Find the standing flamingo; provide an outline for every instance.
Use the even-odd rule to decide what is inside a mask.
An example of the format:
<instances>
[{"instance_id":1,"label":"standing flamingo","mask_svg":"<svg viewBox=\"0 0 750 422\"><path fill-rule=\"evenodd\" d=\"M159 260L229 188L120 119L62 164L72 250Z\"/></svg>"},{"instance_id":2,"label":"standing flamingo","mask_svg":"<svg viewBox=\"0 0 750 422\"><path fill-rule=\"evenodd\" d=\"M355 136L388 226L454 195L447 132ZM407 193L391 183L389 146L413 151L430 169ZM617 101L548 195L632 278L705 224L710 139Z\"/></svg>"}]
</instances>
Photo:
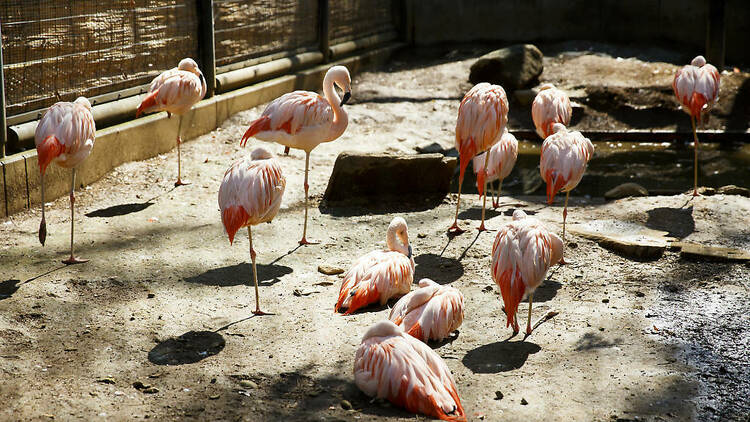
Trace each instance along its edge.
<instances>
[{"instance_id":1,"label":"standing flamingo","mask_svg":"<svg viewBox=\"0 0 750 422\"><path fill-rule=\"evenodd\" d=\"M685 66L677 71L672 86L676 96L680 102L684 111L690 115L694 141L694 191L693 196L697 196L698 150L699 143L696 130L696 119L700 124L703 116L707 115L718 99L720 80L720 75L718 71L713 65L707 64L705 58L699 55L692 60L691 64Z\"/></svg>"},{"instance_id":2,"label":"standing flamingo","mask_svg":"<svg viewBox=\"0 0 750 422\"><path fill-rule=\"evenodd\" d=\"M460 203L461 188L466 167L471 159L477 154L488 149L498 141L507 124L508 103L505 91L501 86L483 82L476 85L465 95L459 107L455 138L456 148L459 152L460 158L460 165L458 199L456 209L456 214L453 225L449 228L449 232L459 234L465 232L457 225L457 220ZM488 163L488 156L485 156L484 173L478 173L478 183L484 185L484 176ZM482 221L479 228L480 232L486 230L484 223L486 199L485 195L482 211Z\"/></svg>"},{"instance_id":3,"label":"standing flamingo","mask_svg":"<svg viewBox=\"0 0 750 422\"><path fill-rule=\"evenodd\" d=\"M200 101L206 94L207 87L205 79L197 64L193 59L185 58L179 62L178 67L163 72L152 81L148 94L143 100L136 111L136 118L145 113L166 111L169 119L172 114L181 115L189 111L193 105ZM177 136L178 168L178 178L174 186L180 186L188 184L181 180L181 158L180 151L182 118L180 117Z\"/></svg>"},{"instance_id":4,"label":"standing flamingo","mask_svg":"<svg viewBox=\"0 0 750 422\"><path fill-rule=\"evenodd\" d=\"M296 91L285 94L270 103L259 118L252 122L242 138L241 144L243 147L251 136L264 141L279 143L287 147L304 150L306 155L304 187L305 195L305 216L302 239L298 242L302 245L320 243L307 240L306 234L308 211L308 177L310 153L318 144L335 140L343 134L348 124L348 115L342 107L351 98L351 78L346 66L333 66L327 72L323 81L324 98L316 93L307 91ZM344 91L344 97L340 99L334 88L334 84Z\"/></svg>"},{"instance_id":5,"label":"standing flamingo","mask_svg":"<svg viewBox=\"0 0 750 422\"><path fill-rule=\"evenodd\" d=\"M537 132L542 139L545 139L554 132L552 131L554 123L560 123L568 127L570 122L572 113L572 109L569 97L565 92L555 87L551 84L547 83L541 86L532 104L532 118Z\"/></svg>"},{"instance_id":6,"label":"standing flamingo","mask_svg":"<svg viewBox=\"0 0 750 422\"><path fill-rule=\"evenodd\" d=\"M518 141L506 128L499 141L491 147L489 151L478 155L473 158L473 168L475 173L486 172L482 180L491 183L496 180L500 180L497 191L497 201L493 193L493 208L499 207L499 197L501 192L503 180L510 174L517 160L518 146ZM477 188L480 194L487 195L483 190L483 186L480 182L480 177L477 177ZM486 158L488 160L486 169L480 167ZM485 156L489 154L488 158Z\"/></svg>"},{"instance_id":7,"label":"standing flamingo","mask_svg":"<svg viewBox=\"0 0 750 422\"><path fill-rule=\"evenodd\" d=\"M539 221L526 215L521 209L513 212L513 221L507 224L499 230L493 245L491 271L493 279L500 288L507 318L506 327L512 325L515 335L519 330L516 314L519 303L527 294L529 299L529 307L526 334L531 335L531 311L534 290L542 283L550 266L562 259L563 247L563 241L556 235L547 230L545 226Z\"/></svg>"},{"instance_id":8,"label":"standing flamingo","mask_svg":"<svg viewBox=\"0 0 750 422\"><path fill-rule=\"evenodd\" d=\"M408 235L407 225L404 219L400 217L395 217L388 227L386 239L387 251L375 250L359 258L345 274L335 308L336 313L342 308L347 308L345 315L351 314L358 309L378 301L383 306L391 297L404 295L410 291L415 267Z\"/></svg>"},{"instance_id":9,"label":"standing flamingo","mask_svg":"<svg viewBox=\"0 0 750 422\"><path fill-rule=\"evenodd\" d=\"M244 158L237 161L226 171L219 192L218 200L221 213L222 222L232 245L236 231L243 227L247 227L249 240L256 299L256 309L253 313L257 315L266 315L260 310L259 303L258 283L256 265L256 253L253 248L251 226L266 222L271 222L276 215L281 204L286 182L279 164L268 151L262 148L257 148L250 154L250 159Z\"/></svg>"},{"instance_id":10,"label":"standing flamingo","mask_svg":"<svg viewBox=\"0 0 750 422\"><path fill-rule=\"evenodd\" d=\"M88 259L77 258L74 254L74 211L75 195L74 197L76 167L89 155L93 147L96 133L95 123L91 111L91 103L84 97L79 97L73 103L67 102L58 102L51 106L43 115L35 131L35 141L40 172L42 215L39 231L39 240L44 246L46 238L45 197L44 176L47 166L53 161L59 166L71 169L70 208L71 212L70 257L62 262L67 265L85 263Z\"/></svg>"},{"instance_id":11,"label":"standing flamingo","mask_svg":"<svg viewBox=\"0 0 750 422\"><path fill-rule=\"evenodd\" d=\"M547 184L547 203L552 205L555 195L560 191L566 192L566 196L563 214L563 245L565 241L565 229L569 192L577 186L581 179L588 163L594 151L594 147L590 140L577 131L570 131L563 125L556 122L553 126L553 133L545 139L541 147L540 168L540 174ZM560 263L565 264L564 257Z\"/></svg>"},{"instance_id":12,"label":"standing flamingo","mask_svg":"<svg viewBox=\"0 0 750 422\"><path fill-rule=\"evenodd\" d=\"M401 298L392 309L389 316L389 320L402 327L406 333L424 342L431 340L439 341L446 338L461 325L464 317L464 298L462 293L456 288L449 286L442 286L430 279L425 278L419 281L420 288L409 293Z\"/></svg>"},{"instance_id":13,"label":"standing flamingo","mask_svg":"<svg viewBox=\"0 0 750 422\"><path fill-rule=\"evenodd\" d=\"M367 330L355 355L354 370L355 384L368 396L386 399L410 412L420 413L450 421L466 421L466 417L450 370L437 353L424 343L404 332L402 328L388 320L375 323Z\"/></svg>"}]
</instances>

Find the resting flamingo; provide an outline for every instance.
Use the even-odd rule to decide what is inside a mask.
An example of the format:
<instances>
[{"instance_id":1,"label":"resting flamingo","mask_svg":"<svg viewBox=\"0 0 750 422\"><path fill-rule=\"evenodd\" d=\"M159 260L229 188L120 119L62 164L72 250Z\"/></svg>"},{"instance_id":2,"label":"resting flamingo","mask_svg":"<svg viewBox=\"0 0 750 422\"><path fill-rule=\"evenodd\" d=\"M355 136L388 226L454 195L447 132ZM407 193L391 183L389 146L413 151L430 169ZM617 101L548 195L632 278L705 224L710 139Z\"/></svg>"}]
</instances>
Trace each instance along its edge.
<instances>
[{"instance_id":1,"label":"resting flamingo","mask_svg":"<svg viewBox=\"0 0 750 422\"><path fill-rule=\"evenodd\" d=\"M251 226L266 222L270 223L277 213L281 204L286 182L279 164L268 151L262 148L257 148L251 152L250 159L244 158L237 161L226 171L219 192L218 199L222 221L232 245L236 232L243 227L248 227L249 247L252 264L253 278L255 285L256 309L253 313L257 315L266 315L260 310L256 261L256 253L253 247Z\"/></svg>"},{"instance_id":2,"label":"resting flamingo","mask_svg":"<svg viewBox=\"0 0 750 422\"><path fill-rule=\"evenodd\" d=\"M503 180L510 174L517 160L518 146L518 140L506 129L498 142L490 148L489 152L485 152L478 155L473 158L473 168L475 173L485 172L482 164L486 158L488 160L486 170L483 180L489 183L499 179L497 193L497 201L494 194L492 199L493 208L499 207L499 197L501 192ZM480 194L486 194L483 190L484 187L477 176L477 188ZM489 154L488 158L485 156Z\"/></svg>"},{"instance_id":3,"label":"resting flamingo","mask_svg":"<svg viewBox=\"0 0 750 422\"><path fill-rule=\"evenodd\" d=\"M532 331L531 324L531 315L533 296L534 291L543 281L549 268L562 258L563 242L558 236L551 232L539 221L526 215L521 209L513 212L513 220L501 228L496 236L492 250L492 258L491 271L493 279L500 288L507 318L506 326L513 326L514 334L518 333L519 328L516 316L519 303L528 294L529 307L526 334L530 335Z\"/></svg>"},{"instance_id":4,"label":"resting flamingo","mask_svg":"<svg viewBox=\"0 0 750 422\"><path fill-rule=\"evenodd\" d=\"M179 62L178 67L163 72L153 80L149 89L149 93L143 100L136 111L136 118L145 113L166 111L169 119L172 114L181 115L187 112L205 96L207 88L205 79L197 64L193 59L185 58ZM177 135L178 169L178 178L174 186L180 186L188 184L181 180L181 157L180 153L182 120L180 116Z\"/></svg>"},{"instance_id":5,"label":"resting flamingo","mask_svg":"<svg viewBox=\"0 0 750 422\"><path fill-rule=\"evenodd\" d=\"M420 413L450 421L466 421L466 417L450 370L437 353L424 343L404 332L402 328L387 320L375 323L367 330L355 355L354 370L355 384L368 396L386 399L410 412Z\"/></svg>"},{"instance_id":6,"label":"resting flamingo","mask_svg":"<svg viewBox=\"0 0 750 422\"><path fill-rule=\"evenodd\" d=\"M264 141L275 142L288 147L305 151L305 177L304 181L305 201L305 216L302 239L298 242L302 245L320 243L307 240L306 235L308 212L308 178L310 153L319 143L334 141L343 134L348 124L348 115L342 106L351 98L351 78L346 66L333 66L327 72L323 81L324 98L316 93L307 91L296 91L285 94L270 103L259 118L252 122L242 138L241 144L243 147L251 136ZM344 97L340 99L334 88L334 84L344 91Z\"/></svg>"},{"instance_id":7,"label":"resting flamingo","mask_svg":"<svg viewBox=\"0 0 750 422\"><path fill-rule=\"evenodd\" d=\"M567 94L550 83L546 83L541 86L532 104L532 118L537 132L543 140L553 133L552 129L555 123L560 123L568 127L571 119L572 111L570 100Z\"/></svg>"},{"instance_id":8,"label":"resting flamingo","mask_svg":"<svg viewBox=\"0 0 750 422\"><path fill-rule=\"evenodd\" d=\"M402 327L407 333L424 342L431 340L439 341L446 338L461 325L464 317L464 298L462 293L456 288L449 286L442 286L430 279L425 278L419 281L419 289L412 291L400 299L391 310L389 320Z\"/></svg>"},{"instance_id":9,"label":"resting flamingo","mask_svg":"<svg viewBox=\"0 0 750 422\"><path fill-rule=\"evenodd\" d=\"M459 152L460 164L458 199L456 209L456 215L453 224L448 231L458 234L465 232L457 224L462 184L466 167L471 159L477 154L488 149L498 141L507 124L508 103L505 91L501 86L484 82L476 85L465 95L459 107L455 138L456 148ZM484 186L484 176L488 163L488 156L485 156L484 173L478 173L478 183ZM485 195L482 211L482 222L478 228L480 232L486 230L484 223L486 199Z\"/></svg>"},{"instance_id":10,"label":"resting flamingo","mask_svg":"<svg viewBox=\"0 0 750 422\"><path fill-rule=\"evenodd\" d=\"M691 64L683 67L676 74L672 86L676 96L680 102L684 111L690 115L694 141L694 191L693 196L697 196L698 154L698 147L699 143L696 130L696 121L701 122L704 115L708 115L709 111L718 100L720 80L720 74L714 66L706 63L705 57L699 55L692 60Z\"/></svg>"},{"instance_id":11,"label":"resting flamingo","mask_svg":"<svg viewBox=\"0 0 750 422\"><path fill-rule=\"evenodd\" d=\"M71 168L71 189L69 194L71 215L70 248L70 257L62 262L67 265L89 262L88 259L77 258L74 253L74 223L75 183L76 167L88 157L94 145L96 130L90 103L85 97L79 97L73 102L58 102L51 106L43 115L35 131L35 143L38 156L38 162L40 173L42 216L38 235L41 245L45 244L47 234L45 212L45 195L44 176L48 165L53 161L62 168Z\"/></svg>"},{"instance_id":12,"label":"resting flamingo","mask_svg":"<svg viewBox=\"0 0 750 422\"><path fill-rule=\"evenodd\" d=\"M412 255L412 250L409 242L407 225L404 219L396 216L391 222L387 231L386 241L387 251L375 250L359 258L345 274L335 308L335 313L343 308L347 308L345 315L350 314L361 308L378 301L382 306L392 297L404 295L410 291L414 273L415 265Z\"/></svg>"},{"instance_id":13,"label":"resting flamingo","mask_svg":"<svg viewBox=\"0 0 750 422\"><path fill-rule=\"evenodd\" d=\"M568 200L570 191L576 187L581 180L587 164L594 152L594 147L590 140L577 131L570 131L563 125L557 122L553 126L553 134L546 138L541 148L540 165L540 174L547 184L547 203L552 205L555 195L560 191L566 192L566 196L563 214L563 245L565 241L565 232ZM559 262L565 264L564 257Z\"/></svg>"}]
</instances>

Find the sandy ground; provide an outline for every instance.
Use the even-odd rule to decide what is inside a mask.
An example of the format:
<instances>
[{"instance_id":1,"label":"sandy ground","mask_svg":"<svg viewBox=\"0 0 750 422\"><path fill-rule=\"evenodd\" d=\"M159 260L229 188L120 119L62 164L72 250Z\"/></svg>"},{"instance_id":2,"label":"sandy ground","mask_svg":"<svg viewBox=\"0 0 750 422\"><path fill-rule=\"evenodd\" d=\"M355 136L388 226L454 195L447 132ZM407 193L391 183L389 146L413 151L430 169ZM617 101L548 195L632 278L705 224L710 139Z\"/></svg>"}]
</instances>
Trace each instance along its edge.
<instances>
[{"instance_id":1,"label":"sandy ground","mask_svg":"<svg viewBox=\"0 0 750 422\"><path fill-rule=\"evenodd\" d=\"M249 152L237 145L242 132L262 107L237 114L216 131L184 144L183 168L191 185L172 190L176 152L121 166L102 180L77 192L77 251L92 262L74 267L61 266L69 240L68 198L57 199L48 206L48 240L43 249L35 238L41 212L36 208L0 222L0 392L0 419L15 420L359 420L413 420L415 416L364 396L352 382L353 356L366 327L388 315L387 306L346 317L332 313L341 279L317 272L319 263L347 268L356 257L384 245L385 229L394 214L406 217L416 258L416 279L426 277L458 287L466 296L466 318L455 341L433 345L451 369L470 420L747 420L750 415L750 306L747 300L750 278L748 265L684 260L672 250L656 261L633 261L577 236L568 237L571 265L554 268L535 296L534 320L555 309L561 314L541 325L525 342L504 326L498 291L488 273L493 232L446 237L456 204L454 194L437 203L411 197L402 203L333 209L319 204L336 156L343 151L414 153L414 147L430 141L451 145L458 101L469 85L465 78L472 59L459 55L432 61L403 55L383 71L355 75L349 129L338 141L318 147L312 155L310 236L323 244L297 248L302 226L304 155L298 151L279 157L288 183L281 211L273 223L254 227L262 308L276 315L248 318L254 307L247 239L240 234L232 247L222 229L216 200L220 181L228 164ZM679 195L626 199L605 204L599 197L573 196L570 223L615 219L643 224L691 242L750 248L750 198L720 195L695 198ZM511 210L521 208L560 231L561 206L547 206L540 196L504 196L500 209L488 212L490 229L509 221ZM478 225L480 203L476 195L464 195L460 220L469 228ZM192 347L199 351L197 363L182 351ZM604 63L617 59L594 55ZM277 154L279 146L262 144Z\"/></svg>"}]
</instances>

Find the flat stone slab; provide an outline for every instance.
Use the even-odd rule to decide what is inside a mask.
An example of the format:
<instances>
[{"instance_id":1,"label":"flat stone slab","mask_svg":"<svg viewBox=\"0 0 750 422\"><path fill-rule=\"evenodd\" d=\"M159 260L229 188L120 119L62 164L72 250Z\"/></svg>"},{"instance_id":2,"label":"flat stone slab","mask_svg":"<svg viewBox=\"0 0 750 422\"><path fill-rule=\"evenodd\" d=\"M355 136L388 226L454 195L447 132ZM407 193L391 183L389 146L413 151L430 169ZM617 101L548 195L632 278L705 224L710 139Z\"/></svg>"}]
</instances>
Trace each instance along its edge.
<instances>
[{"instance_id":1,"label":"flat stone slab","mask_svg":"<svg viewBox=\"0 0 750 422\"><path fill-rule=\"evenodd\" d=\"M600 246L619 253L625 256L637 259L656 259L660 257L670 242L675 239L667 236L668 232L650 229L637 223L627 222L616 220L600 220L589 223L570 225L568 229L571 233L596 241Z\"/></svg>"},{"instance_id":2,"label":"flat stone slab","mask_svg":"<svg viewBox=\"0 0 750 422\"><path fill-rule=\"evenodd\" d=\"M750 261L750 252L745 250L723 247L708 246L689 242L672 242L669 246L679 248L681 257L685 257L695 259L699 259L721 261Z\"/></svg>"}]
</instances>

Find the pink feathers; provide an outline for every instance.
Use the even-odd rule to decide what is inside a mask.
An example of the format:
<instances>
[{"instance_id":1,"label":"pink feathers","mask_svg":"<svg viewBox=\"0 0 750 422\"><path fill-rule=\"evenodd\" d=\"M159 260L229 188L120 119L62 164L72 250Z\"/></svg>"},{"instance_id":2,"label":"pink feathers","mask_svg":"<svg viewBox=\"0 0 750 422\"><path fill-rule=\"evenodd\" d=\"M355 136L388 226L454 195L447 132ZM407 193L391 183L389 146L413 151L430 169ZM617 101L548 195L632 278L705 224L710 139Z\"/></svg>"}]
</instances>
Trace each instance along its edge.
<instances>
[{"instance_id":1,"label":"pink feathers","mask_svg":"<svg viewBox=\"0 0 750 422\"><path fill-rule=\"evenodd\" d=\"M586 168L587 164L594 152L594 147L590 140L577 131L571 132L561 124L554 124L554 133L545 139L541 149L540 164L540 174L547 184L547 198L549 205L554 200L554 196L560 191L567 192L575 188L580 181Z\"/></svg>"},{"instance_id":2,"label":"pink feathers","mask_svg":"<svg viewBox=\"0 0 750 422\"><path fill-rule=\"evenodd\" d=\"M62 167L69 168L76 167L89 155L93 147L96 131L94 120L91 111L91 106L87 98L81 97L74 102L59 102L53 105L47 110L37 126L35 134L35 141L39 158L40 173L44 174L48 164L54 161Z\"/></svg>"},{"instance_id":3,"label":"pink feathers","mask_svg":"<svg viewBox=\"0 0 750 422\"><path fill-rule=\"evenodd\" d=\"M566 126L570 123L572 113L572 109L569 98L562 90L556 88L551 84L544 84L541 87L532 104L532 118L539 136L544 139L553 133L553 124L560 123Z\"/></svg>"},{"instance_id":4,"label":"pink feathers","mask_svg":"<svg viewBox=\"0 0 750 422\"><path fill-rule=\"evenodd\" d=\"M464 298L460 291L450 286L442 286L429 279L422 279L419 283L420 288L411 292L399 300L392 309L389 316L389 320L402 327L409 334L422 341L434 340L438 341L446 338L461 325L464 317Z\"/></svg>"},{"instance_id":5,"label":"pink feathers","mask_svg":"<svg viewBox=\"0 0 750 422\"><path fill-rule=\"evenodd\" d=\"M473 158L473 166L474 172L478 175L477 186L480 195L484 194L483 190L484 186L484 181L489 182L497 180L501 181L509 175L516 163L518 151L518 142L515 137L506 129L498 142L491 147L489 151L478 155ZM485 154L489 154L486 175L484 175ZM481 176L486 179L480 180Z\"/></svg>"},{"instance_id":6,"label":"pink feathers","mask_svg":"<svg viewBox=\"0 0 750 422\"><path fill-rule=\"evenodd\" d=\"M690 64L683 67L676 74L672 86L676 96L682 105L685 112L700 120L701 114L708 111L715 104L718 99L720 80L720 75L718 71L714 66L707 64L703 56L697 56Z\"/></svg>"},{"instance_id":7,"label":"pink feathers","mask_svg":"<svg viewBox=\"0 0 750 422\"><path fill-rule=\"evenodd\" d=\"M147 97L142 101L137 110L136 117L142 114L160 111L166 111L172 114L183 114L204 97L207 89L205 79L194 60L186 58L179 63L178 67L163 72L152 81Z\"/></svg>"}]
</instances>

